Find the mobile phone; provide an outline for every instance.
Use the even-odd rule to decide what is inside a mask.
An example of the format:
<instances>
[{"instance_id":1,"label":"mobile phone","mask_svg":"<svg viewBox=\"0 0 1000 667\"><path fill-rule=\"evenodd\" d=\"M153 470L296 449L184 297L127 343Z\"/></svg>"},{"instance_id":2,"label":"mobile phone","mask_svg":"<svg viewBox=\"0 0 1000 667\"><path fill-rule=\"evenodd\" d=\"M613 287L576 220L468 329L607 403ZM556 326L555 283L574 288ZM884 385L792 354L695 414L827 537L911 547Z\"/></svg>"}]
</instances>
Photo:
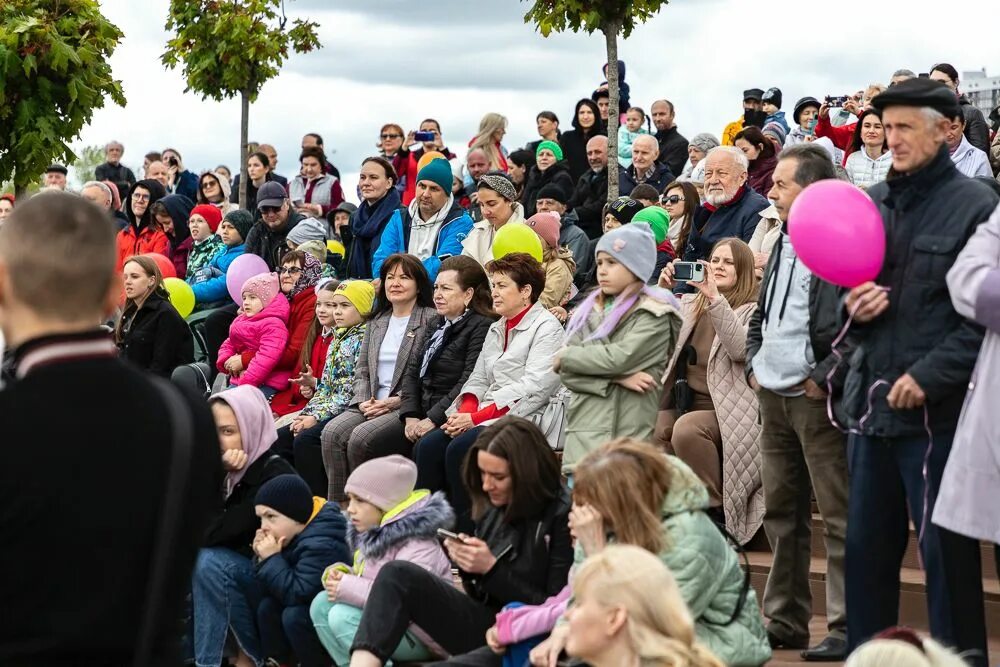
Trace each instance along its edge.
<instances>
[{"instance_id":1,"label":"mobile phone","mask_svg":"<svg viewBox=\"0 0 1000 667\"><path fill-rule=\"evenodd\" d=\"M302 206L304 204L304 200L302 199L297 199L292 201L293 206L297 208Z\"/></svg>"},{"instance_id":2,"label":"mobile phone","mask_svg":"<svg viewBox=\"0 0 1000 667\"><path fill-rule=\"evenodd\" d=\"M808 135L812 135L815 133L815 129L818 123L818 119L814 118L807 122L806 127L805 133Z\"/></svg>"},{"instance_id":3,"label":"mobile phone","mask_svg":"<svg viewBox=\"0 0 1000 667\"><path fill-rule=\"evenodd\" d=\"M461 542L463 541L459 534L453 532L442 528L438 528L437 531L438 536L445 539L450 539Z\"/></svg>"},{"instance_id":4,"label":"mobile phone","mask_svg":"<svg viewBox=\"0 0 1000 667\"><path fill-rule=\"evenodd\" d=\"M435 140L434 132L430 131L418 131L414 133L414 140L421 142L430 142Z\"/></svg>"},{"instance_id":5,"label":"mobile phone","mask_svg":"<svg viewBox=\"0 0 1000 667\"><path fill-rule=\"evenodd\" d=\"M850 99L850 96L831 96L827 95L825 99L826 104L832 107L839 108L843 108L844 104Z\"/></svg>"},{"instance_id":6,"label":"mobile phone","mask_svg":"<svg viewBox=\"0 0 1000 667\"><path fill-rule=\"evenodd\" d=\"M697 262L677 262L674 264L675 270L675 275L674 277L677 282L703 282L705 277L704 269L704 265Z\"/></svg>"}]
</instances>

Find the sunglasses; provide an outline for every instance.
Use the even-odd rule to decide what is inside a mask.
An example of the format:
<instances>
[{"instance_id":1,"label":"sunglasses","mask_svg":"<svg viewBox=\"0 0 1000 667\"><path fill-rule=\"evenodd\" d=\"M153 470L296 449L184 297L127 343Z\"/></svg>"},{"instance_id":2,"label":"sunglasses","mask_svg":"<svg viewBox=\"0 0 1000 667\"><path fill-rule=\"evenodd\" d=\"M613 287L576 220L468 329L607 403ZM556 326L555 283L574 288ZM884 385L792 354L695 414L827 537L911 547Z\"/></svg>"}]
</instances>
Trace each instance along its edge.
<instances>
[{"instance_id":1,"label":"sunglasses","mask_svg":"<svg viewBox=\"0 0 1000 667\"><path fill-rule=\"evenodd\" d=\"M671 195L669 196L663 196L659 199L661 204L669 204L673 205L686 200L684 198L678 195Z\"/></svg>"},{"instance_id":2,"label":"sunglasses","mask_svg":"<svg viewBox=\"0 0 1000 667\"><path fill-rule=\"evenodd\" d=\"M391 139L400 138L403 136L399 134L391 134L385 133L387 134L382 134L380 135L381 139L385 140L386 139Z\"/></svg>"},{"instance_id":3,"label":"sunglasses","mask_svg":"<svg viewBox=\"0 0 1000 667\"><path fill-rule=\"evenodd\" d=\"M277 213L280 211L280 207L264 206L259 208L261 215L272 215Z\"/></svg>"},{"instance_id":4,"label":"sunglasses","mask_svg":"<svg viewBox=\"0 0 1000 667\"><path fill-rule=\"evenodd\" d=\"M279 272L282 275L287 274L293 276L300 275L303 271L303 269L298 267L282 267Z\"/></svg>"}]
</instances>

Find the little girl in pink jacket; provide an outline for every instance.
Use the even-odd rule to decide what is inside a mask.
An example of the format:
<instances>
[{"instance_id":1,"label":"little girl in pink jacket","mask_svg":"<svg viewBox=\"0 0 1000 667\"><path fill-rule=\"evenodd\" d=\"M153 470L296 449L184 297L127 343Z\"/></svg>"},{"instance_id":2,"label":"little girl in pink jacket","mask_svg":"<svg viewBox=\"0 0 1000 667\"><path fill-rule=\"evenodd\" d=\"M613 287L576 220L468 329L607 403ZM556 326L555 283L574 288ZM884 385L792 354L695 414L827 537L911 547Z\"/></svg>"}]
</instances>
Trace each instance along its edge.
<instances>
[{"instance_id":1,"label":"little girl in pink jacket","mask_svg":"<svg viewBox=\"0 0 1000 667\"><path fill-rule=\"evenodd\" d=\"M269 398L278 391L287 387L290 376L289 371L274 371L288 341L287 323L289 315L289 302L280 292L278 276L274 272L249 278L242 287L243 308L231 325L229 335L220 348L217 365L219 370L230 375L230 386L243 385L257 386ZM247 367L243 369L242 354L249 352L254 356Z\"/></svg>"}]
</instances>

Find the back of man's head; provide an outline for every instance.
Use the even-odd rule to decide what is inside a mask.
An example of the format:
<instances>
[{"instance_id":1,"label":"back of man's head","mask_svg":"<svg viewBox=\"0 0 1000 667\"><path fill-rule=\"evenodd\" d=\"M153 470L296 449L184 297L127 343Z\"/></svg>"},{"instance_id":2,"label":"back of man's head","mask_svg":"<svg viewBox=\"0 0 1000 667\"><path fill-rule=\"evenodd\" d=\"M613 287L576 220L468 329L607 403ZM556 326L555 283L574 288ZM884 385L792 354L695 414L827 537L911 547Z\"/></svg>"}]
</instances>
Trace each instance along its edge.
<instances>
[{"instance_id":1,"label":"back of man's head","mask_svg":"<svg viewBox=\"0 0 1000 667\"><path fill-rule=\"evenodd\" d=\"M107 215L89 202L73 194L53 192L38 195L17 207L0 228L0 309L10 306L12 302L44 319L72 323L91 319L96 327L109 313L116 258L115 228Z\"/></svg>"},{"instance_id":2,"label":"back of man's head","mask_svg":"<svg viewBox=\"0 0 1000 667\"><path fill-rule=\"evenodd\" d=\"M823 148L806 143L802 143L784 149L778 154L779 161L794 159L796 163L794 178L795 182L803 188L817 181L837 178L837 172L829 154Z\"/></svg>"}]
</instances>

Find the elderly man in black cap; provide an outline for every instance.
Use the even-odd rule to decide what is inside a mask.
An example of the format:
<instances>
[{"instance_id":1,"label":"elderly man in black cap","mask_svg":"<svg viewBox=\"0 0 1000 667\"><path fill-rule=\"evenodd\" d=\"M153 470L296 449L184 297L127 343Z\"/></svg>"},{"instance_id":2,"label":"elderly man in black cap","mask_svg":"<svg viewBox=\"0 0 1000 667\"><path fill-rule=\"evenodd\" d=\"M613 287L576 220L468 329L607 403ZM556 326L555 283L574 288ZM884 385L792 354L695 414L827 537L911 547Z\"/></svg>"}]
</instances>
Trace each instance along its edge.
<instances>
[{"instance_id":1,"label":"elderly man in black cap","mask_svg":"<svg viewBox=\"0 0 1000 667\"><path fill-rule=\"evenodd\" d=\"M735 144L735 136L747 126L752 125L759 127L763 126L766 115L763 111L763 102L764 90L757 88L751 88L743 92L743 104L744 112L741 118L727 125L722 134L722 145L731 146Z\"/></svg>"},{"instance_id":2,"label":"elderly man in black cap","mask_svg":"<svg viewBox=\"0 0 1000 667\"><path fill-rule=\"evenodd\" d=\"M68 171L66 167L60 164L53 164L47 168L44 177L44 187L50 189L65 190L67 185L67 177Z\"/></svg>"},{"instance_id":3,"label":"elderly man in black cap","mask_svg":"<svg viewBox=\"0 0 1000 667\"><path fill-rule=\"evenodd\" d=\"M973 664L986 666L986 646L979 544L929 522L984 329L954 311L944 278L967 240L997 206L997 195L986 185L957 172L944 141L949 118L957 113L957 98L945 85L919 77L899 84L874 98L873 105L880 110L894 164L886 181L867 190L883 216L887 253L879 277L847 292L843 314L853 316L852 327L860 346L850 357L843 404L854 426L849 441L850 489L846 552L846 595L849 645L853 649L880 631L898 623L899 571L906 547L910 518L916 530L926 577L931 635L962 652L980 652L967 658Z\"/></svg>"}]
</instances>

